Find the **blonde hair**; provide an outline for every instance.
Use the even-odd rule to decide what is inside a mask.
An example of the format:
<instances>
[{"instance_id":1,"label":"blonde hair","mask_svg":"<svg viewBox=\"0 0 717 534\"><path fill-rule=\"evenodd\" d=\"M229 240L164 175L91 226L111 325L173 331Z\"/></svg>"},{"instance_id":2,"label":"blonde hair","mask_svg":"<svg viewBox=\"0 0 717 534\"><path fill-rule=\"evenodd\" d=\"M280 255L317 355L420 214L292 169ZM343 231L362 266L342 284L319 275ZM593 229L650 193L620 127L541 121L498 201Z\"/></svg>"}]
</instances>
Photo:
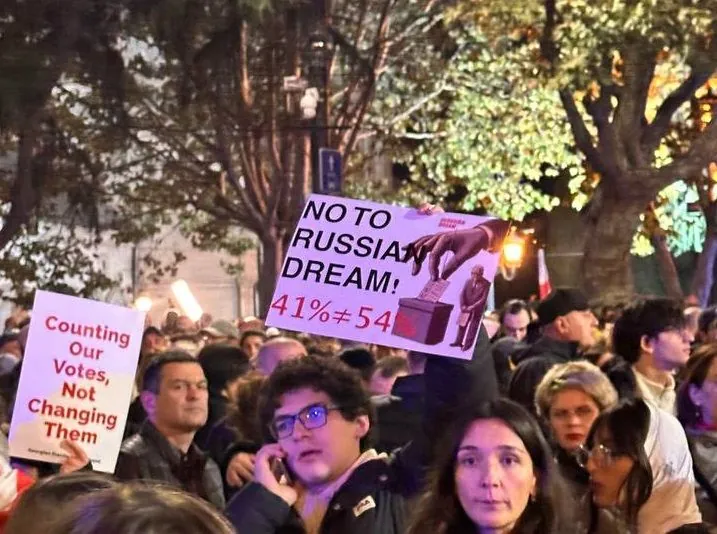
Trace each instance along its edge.
<instances>
[{"instance_id":1,"label":"blonde hair","mask_svg":"<svg viewBox=\"0 0 717 534\"><path fill-rule=\"evenodd\" d=\"M601 412L617 404L618 396L614 387L606 375L595 365L587 361L574 361L556 365L551 368L538 385L535 395L535 404L537 412L541 417L548 418L551 404L558 393L566 389L577 389L582 391L593 399L598 406Z\"/></svg>"}]
</instances>

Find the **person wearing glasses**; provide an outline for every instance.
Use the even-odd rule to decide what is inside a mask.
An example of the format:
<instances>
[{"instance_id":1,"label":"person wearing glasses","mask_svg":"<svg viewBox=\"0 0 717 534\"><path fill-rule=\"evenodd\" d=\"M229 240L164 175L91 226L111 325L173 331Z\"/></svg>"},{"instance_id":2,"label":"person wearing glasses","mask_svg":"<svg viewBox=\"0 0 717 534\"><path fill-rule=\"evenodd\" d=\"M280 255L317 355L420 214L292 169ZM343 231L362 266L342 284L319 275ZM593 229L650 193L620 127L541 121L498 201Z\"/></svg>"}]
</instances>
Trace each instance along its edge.
<instances>
[{"instance_id":1,"label":"person wearing glasses","mask_svg":"<svg viewBox=\"0 0 717 534\"><path fill-rule=\"evenodd\" d=\"M268 534L284 532L335 534L367 533L404 534L409 498L417 494L428 457L430 436L438 436L439 429L430 425L440 411L457 405L459 397L474 393L478 401L497 397L496 377L485 369L490 367L487 333L482 328L471 367L448 358L430 358L426 365L426 404L424 412L427 433L415 436L411 443L389 456L369 448L374 415L370 397L357 373L338 360L311 356L281 363L268 378L259 403L259 418L271 436L271 441L260 449L255 458L254 477L229 503L226 513L238 531L256 534Z\"/></svg>"},{"instance_id":2,"label":"person wearing glasses","mask_svg":"<svg viewBox=\"0 0 717 534\"><path fill-rule=\"evenodd\" d=\"M692 461L684 431L674 416L641 399L628 399L602 413L595 421L585 444L575 453L579 462L589 473L592 498L597 507L614 511L621 520L622 527L615 531L639 534L696 533L709 531L701 524L702 518L696 502Z\"/></svg>"},{"instance_id":3,"label":"person wearing glasses","mask_svg":"<svg viewBox=\"0 0 717 534\"><path fill-rule=\"evenodd\" d=\"M538 414L552 437L554 454L561 474L571 489L570 495L579 511L576 515L576 532L587 532L592 521L592 516L596 511L590 506L589 491L589 474L576 461L575 454L585 442L594 422L602 412L616 404L618 399L617 393L608 378L594 365L586 361L579 360L553 366L539 384L536 390L535 406ZM600 522L607 533L609 520L606 518Z\"/></svg>"}]
</instances>

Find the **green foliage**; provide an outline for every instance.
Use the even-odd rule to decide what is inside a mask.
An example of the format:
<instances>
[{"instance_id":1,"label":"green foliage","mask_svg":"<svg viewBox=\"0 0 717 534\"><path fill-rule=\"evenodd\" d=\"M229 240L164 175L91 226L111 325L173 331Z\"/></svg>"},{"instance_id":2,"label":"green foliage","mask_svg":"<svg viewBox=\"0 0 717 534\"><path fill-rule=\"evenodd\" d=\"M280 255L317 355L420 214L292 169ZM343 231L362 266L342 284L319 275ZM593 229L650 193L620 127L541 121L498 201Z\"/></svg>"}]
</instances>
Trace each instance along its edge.
<instances>
[{"instance_id":1,"label":"green foliage","mask_svg":"<svg viewBox=\"0 0 717 534\"><path fill-rule=\"evenodd\" d=\"M687 252L701 253L706 235L706 221L702 212L698 210L691 210L690 207L696 205L699 199L695 186L687 184L683 181L678 181L661 191L656 201L655 213L661 228L666 230L668 247L674 256L679 256ZM640 227L634 238L631 252L638 256L648 256L654 253L654 249L650 241L650 237L644 228Z\"/></svg>"},{"instance_id":2,"label":"green foliage","mask_svg":"<svg viewBox=\"0 0 717 534\"><path fill-rule=\"evenodd\" d=\"M537 54L536 45L522 46L509 38L504 38L496 44L490 43L478 29L452 33L457 50L446 64L443 74L432 89L432 93L441 93L432 102L420 107L395 126L395 136L400 139L417 139L421 140L405 159L411 168L413 189L438 199L450 195L455 185L462 185L467 190L460 207L469 210L484 210L501 217L520 220L533 211L541 209L551 210L560 200L543 192L535 186L540 179L583 175L582 159L572 147L573 140L556 92L536 78L526 77L525 68ZM410 90L416 89L405 81L403 86Z\"/></svg>"}]
</instances>

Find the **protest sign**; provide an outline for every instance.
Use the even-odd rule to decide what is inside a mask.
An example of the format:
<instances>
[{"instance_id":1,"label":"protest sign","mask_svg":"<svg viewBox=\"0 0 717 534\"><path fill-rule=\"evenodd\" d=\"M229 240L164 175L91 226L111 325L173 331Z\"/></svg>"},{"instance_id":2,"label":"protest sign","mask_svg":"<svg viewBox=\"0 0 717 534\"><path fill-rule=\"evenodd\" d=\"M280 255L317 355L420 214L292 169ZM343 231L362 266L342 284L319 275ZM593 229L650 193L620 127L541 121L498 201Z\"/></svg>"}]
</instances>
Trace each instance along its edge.
<instances>
[{"instance_id":1,"label":"protest sign","mask_svg":"<svg viewBox=\"0 0 717 534\"><path fill-rule=\"evenodd\" d=\"M501 245L509 223L488 217L444 213L429 215L421 214L415 209L313 194L304 208L288 250L267 318L267 324L287 329L466 359L471 357L491 284L497 270Z\"/></svg>"},{"instance_id":2,"label":"protest sign","mask_svg":"<svg viewBox=\"0 0 717 534\"><path fill-rule=\"evenodd\" d=\"M95 301L41 291L36 294L9 437L11 456L60 464L66 456L59 445L66 438L79 444L91 459L94 470L113 473L121 444L137 366L145 317L143 312Z\"/></svg>"}]
</instances>

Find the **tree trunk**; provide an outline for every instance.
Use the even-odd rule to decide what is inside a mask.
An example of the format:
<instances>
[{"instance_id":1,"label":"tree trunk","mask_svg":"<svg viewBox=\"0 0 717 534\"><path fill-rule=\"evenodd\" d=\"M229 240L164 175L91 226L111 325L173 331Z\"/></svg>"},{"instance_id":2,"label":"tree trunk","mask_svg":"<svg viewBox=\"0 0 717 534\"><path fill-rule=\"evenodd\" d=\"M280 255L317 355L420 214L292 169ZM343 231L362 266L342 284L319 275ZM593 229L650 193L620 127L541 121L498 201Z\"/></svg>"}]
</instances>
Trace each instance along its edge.
<instances>
[{"instance_id":1,"label":"tree trunk","mask_svg":"<svg viewBox=\"0 0 717 534\"><path fill-rule=\"evenodd\" d=\"M701 307L706 307L710 305L710 296L714 281L714 274L715 261L717 258L717 229L713 223L708 218L706 238L703 246L703 250L698 259L696 268L692 283L692 294L696 296Z\"/></svg>"},{"instance_id":2,"label":"tree trunk","mask_svg":"<svg viewBox=\"0 0 717 534\"><path fill-rule=\"evenodd\" d=\"M663 232L657 231L651 237L651 242L655 250L656 257L661 280L666 294L669 298L682 300L684 297L674 259L667 245L667 239Z\"/></svg>"},{"instance_id":3,"label":"tree trunk","mask_svg":"<svg viewBox=\"0 0 717 534\"><path fill-rule=\"evenodd\" d=\"M261 247L261 253L259 265L260 270L258 274L258 286L259 315L265 318L271 304L275 287L283 265L285 253L284 242L281 236L277 236L274 232L267 232L267 234L260 237Z\"/></svg>"},{"instance_id":4,"label":"tree trunk","mask_svg":"<svg viewBox=\"0 0 717 534\"><path fill-rule=\"evenodd\" d=\"M583 287L590 300L599 300L605 304L624 302L633 297L634 285L630 253L633 237L637 228L639 217L645 207L645 202L606 200L598 207L594 206L588 226L582 265Z\"/></svg>"}]
</instances>

